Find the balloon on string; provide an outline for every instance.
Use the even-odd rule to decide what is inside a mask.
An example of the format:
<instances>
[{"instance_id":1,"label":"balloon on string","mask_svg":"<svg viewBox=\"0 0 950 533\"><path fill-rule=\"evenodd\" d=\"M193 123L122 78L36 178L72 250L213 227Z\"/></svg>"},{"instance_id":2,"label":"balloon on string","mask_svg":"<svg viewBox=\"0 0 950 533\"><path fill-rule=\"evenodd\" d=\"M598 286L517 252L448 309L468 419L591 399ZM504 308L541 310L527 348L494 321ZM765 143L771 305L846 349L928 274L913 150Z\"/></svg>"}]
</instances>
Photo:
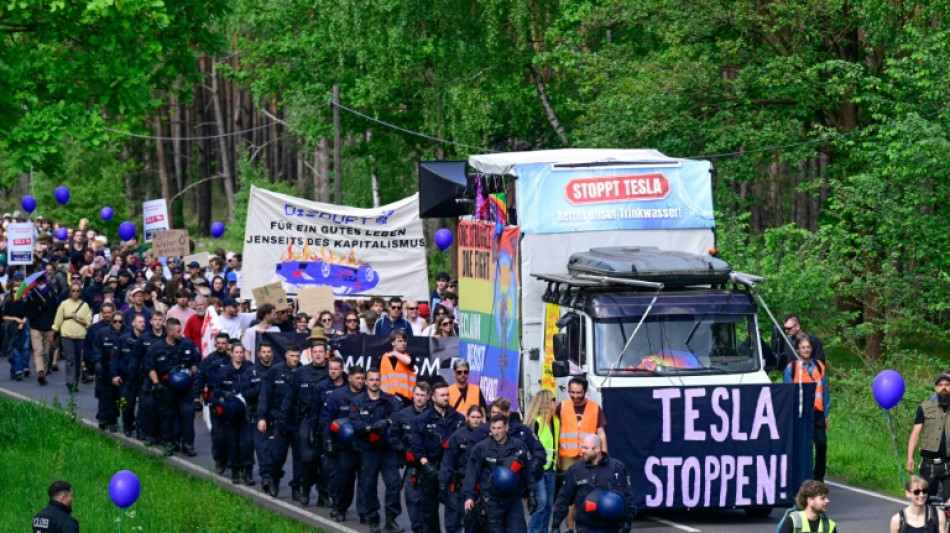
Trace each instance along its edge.
<instances>
[{"instance_id":1,"label":"balloon on string","mask_svg":"<svg viewBox=\"0 0 950 533\"><path fill-rule=\"evenodd\" d=\"M100 216L103 221L109 221L113 218L114 214L114 209L110 206L104 206L100 212Z\"/></svg>"},{"instance_id":2,"label":"balloon on string","mask_svg":"<svg viewBox=\"0 0 950 533\"><path fill-rule=\"evenodd\" d=\"M225 226L221 221L216 221L210 226L211 235L216 239L222 237L225 232Z\"/></svg>"},{"instance_id":3,"label":"balloon on string","mask_svg":"<svg viewBox=\"0 0 950 533\"><path fill-rule=\"evenodd\" d=\"M135 503L140 494L141 488L140 482L136 475L132 472L127 470L121 470L112 477L109 484L109 494L114 504L118 507L123 509L128 507Z\"/></svg>"},{"instance_id":4,"label":"balloon on string","mask_svg":"<svg viewBox=\"0 0 950 533\"><path fill-rule=\"evenodd\" d=\"M439 249L443 251L450 247L454 239L452 232L446 228L442 228L437 231L435 235L435 242Z\"/></svg>"},{"instance_id":5,"label":"balloon on string","mask_svg":"<svg viewBox=\"0 0 950 533\"><path fill-rule=\"evenodd\" d=\"M66 241L68 238L68 232L66 228L59 228L55 230L54 234L57 240L62 241Z\"/></svg>"},{"instance_id":6,"label":"balloon on string","mask_svg":"<svg viewBox=\"0 0 950 533\"><path fill-rule=\"evenodd\" d=\"M26 212L31 213L35 210L37 205L36 201L34 197L30 195L27 195L22 198L21 202L21 206Z\"/></svg>"},{"instance_id":7,"label":"balloon on string","mask_svg":"<svg viewBox=\"0 0 950 533\"><path fill-rule=\"evenodd\" d=\"M135 237L136 233L136 227L132 222L128 221L123 221L120 225L118 230L120 239L123 241L128 241Z\"/></svg>"},{"instance_id":8,"label":"balloon on string","mask_svg":"<svg viewBox=\"0 0 950 533\"><path fill-rule=\"evenodd\" d=\"M873 396L880 406L885 410L890 409L897 405L901 400L905 392L905 384L901 375L890 368L879 373L875 378L872 385Z\"/></svg>"},{"instance_id":9,"label":"balloon on string","mask_svg":"<svg viewBox=\"0 0 950 533\"><path fill-rule=\"evenodd\" d=\"M54 195L57 202L62 205L66 205L70 198L70 192L68 188L64 186L60 186L55 189Z\"/></svg>"}]
</instances>

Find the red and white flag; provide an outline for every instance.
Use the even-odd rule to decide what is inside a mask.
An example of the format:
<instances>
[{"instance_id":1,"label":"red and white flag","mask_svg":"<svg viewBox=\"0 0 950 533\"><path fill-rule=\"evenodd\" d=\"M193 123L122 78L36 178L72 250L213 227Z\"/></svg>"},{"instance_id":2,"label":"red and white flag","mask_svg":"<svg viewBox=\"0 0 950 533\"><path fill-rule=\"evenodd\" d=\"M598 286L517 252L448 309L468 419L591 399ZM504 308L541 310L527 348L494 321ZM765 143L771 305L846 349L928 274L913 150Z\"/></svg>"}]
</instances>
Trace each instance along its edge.
<instances>
[{"instance_id":1,"label":"red and white flag","mask_svg":"<svg viewBox=\"0 0 950 533\"><path fill-rule=\"evenodd\" d=\"M215 337L220 330L218 322L218 314L213 306L209 305L207 309L201 329L201 341L200 350L202 359L215 350L214 345Z\"/></svg>"}]
</instances>

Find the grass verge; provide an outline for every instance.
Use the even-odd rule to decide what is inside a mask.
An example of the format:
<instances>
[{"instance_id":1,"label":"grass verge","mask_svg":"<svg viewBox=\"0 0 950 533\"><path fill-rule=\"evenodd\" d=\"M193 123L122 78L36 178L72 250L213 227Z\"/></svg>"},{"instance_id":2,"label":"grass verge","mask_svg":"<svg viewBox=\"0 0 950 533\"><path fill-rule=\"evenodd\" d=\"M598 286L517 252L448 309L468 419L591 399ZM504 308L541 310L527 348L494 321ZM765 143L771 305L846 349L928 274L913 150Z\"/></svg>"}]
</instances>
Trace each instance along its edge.
<instances>
[{"instance_id":1,"label":"grass verge","mask_svg":"<svg viewBox=\"0 0 950 533\"><path fill-rule=\"evenodd\" d=\"M246 499L221 489L212 481L203 481L185 474L156 457L132 449L76 422L68 413L25 402L16 401L0 396L0 486L0 493L12 496L0 508L0 531L21 531L28 528L33 515L47 504L46 491L50 483L63 478L74 486L74 513L83 531L118 531L121 519L121 531L204 532L304 532L311 528L259 507ZM109 482L114 473L124 469L135 472L143 487L137 503L125 510L120 510L112 503L108 493Z\"/></svg>"}]
</instances>

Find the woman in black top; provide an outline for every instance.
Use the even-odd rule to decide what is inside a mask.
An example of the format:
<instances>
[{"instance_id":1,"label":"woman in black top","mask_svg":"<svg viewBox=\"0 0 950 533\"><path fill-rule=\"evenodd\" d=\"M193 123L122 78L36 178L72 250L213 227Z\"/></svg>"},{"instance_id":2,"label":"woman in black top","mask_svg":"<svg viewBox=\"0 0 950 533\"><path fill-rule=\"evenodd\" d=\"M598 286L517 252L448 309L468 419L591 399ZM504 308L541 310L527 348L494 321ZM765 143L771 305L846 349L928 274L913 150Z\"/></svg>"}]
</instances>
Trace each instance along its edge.
<instances>
[{"instance_id":1,"label":"woman in black top","mask_svg":"<svg viewBox=\"0 0 950 533\"><path fill-rule=\"evenodd\" d=\"M928 504L928 481L918 476L910 476L905 485L905 493L910 502L909 505L893 516L890 521L890 533L940 533L946 531L946 515Z\"/></svg>"}]
</instances>

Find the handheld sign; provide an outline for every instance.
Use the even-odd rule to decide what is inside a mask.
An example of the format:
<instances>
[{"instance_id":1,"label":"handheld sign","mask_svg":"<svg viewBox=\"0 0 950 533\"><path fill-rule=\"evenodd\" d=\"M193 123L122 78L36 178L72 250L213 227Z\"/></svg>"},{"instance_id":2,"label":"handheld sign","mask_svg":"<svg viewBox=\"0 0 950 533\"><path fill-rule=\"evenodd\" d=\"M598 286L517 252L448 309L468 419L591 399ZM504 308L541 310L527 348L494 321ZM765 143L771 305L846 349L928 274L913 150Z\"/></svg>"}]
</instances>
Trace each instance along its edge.
<instances>
[{"instance_id":1,"label":"handheld sign","mask_svg":"<svg viewBox=\"0 0 950 533\"><path fill-rule=\"evenodd\" d=\"M308 287L301 288L298 292L298 306L300 311L305 313L309 316L317 316L321 311L325 310L334 311L334 302L335 298L332 289L326 286Z\"/></svg>"},{"instance_id":2,"label":"handheld sign","mask_svg":"<svg viewBox=\"0 0 950 533\"><path fill-rule=\"evenodd\" d=\"M157 257L186 256L189 252L189 238L187 230L160 230L152 232L152 242L154 254Z\"/></svg>"},{"instance_id":3,"label":"handheld sign","mask_svg":"<svg viewBox=\"0 0 950 533\"><path fill-rule=\"evenodd\" d=\"M277 310L285 309L290 307L285 290L280 282L274 282L264 286L255 288L252 290L257 307L267 303L273 304Z\"/></svg>"}]
</instances>

